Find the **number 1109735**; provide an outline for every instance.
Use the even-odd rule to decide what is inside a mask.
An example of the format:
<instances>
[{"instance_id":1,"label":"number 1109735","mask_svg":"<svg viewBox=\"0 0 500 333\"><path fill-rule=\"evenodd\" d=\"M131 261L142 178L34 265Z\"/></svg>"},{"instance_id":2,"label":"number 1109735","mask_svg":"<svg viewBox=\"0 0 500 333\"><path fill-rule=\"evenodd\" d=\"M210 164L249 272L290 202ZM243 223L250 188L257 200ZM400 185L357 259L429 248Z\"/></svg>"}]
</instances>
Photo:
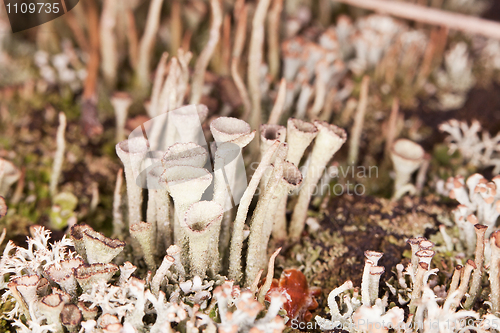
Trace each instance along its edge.
<instances>
[{"instance_id":1,"label":"number 1109735","mask_svg":"<svg viewBox=\"0 0 500 333\"><path fill-rule=\"evenodd\" d=\"M21 2L23 3L6 4L7 14L15 14L20 13L25 14L30 13L35 14L40 14L44 13L49 14L55 14L59 13L60 9L60 3L29 3Z\"/></svg>"}]
</instances>

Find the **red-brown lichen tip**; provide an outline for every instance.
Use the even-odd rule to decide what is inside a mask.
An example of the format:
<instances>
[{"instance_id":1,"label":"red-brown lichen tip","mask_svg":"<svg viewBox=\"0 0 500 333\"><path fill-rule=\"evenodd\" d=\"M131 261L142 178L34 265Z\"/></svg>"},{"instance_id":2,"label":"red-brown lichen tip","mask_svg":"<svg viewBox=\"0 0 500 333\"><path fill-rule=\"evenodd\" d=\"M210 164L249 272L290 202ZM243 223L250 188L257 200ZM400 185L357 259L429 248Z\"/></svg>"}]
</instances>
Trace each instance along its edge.
<instances>
[{"instance_id":1,"label":"red-brown lichen tip","mask_svg":"<svg viewBox=\"0 0 500 333\"><path fill-rule=\"evenodd\" d=\"M433 257L435 255L435 251L431 250L420 250L416 252L415 255L420 258L424 258Z\"/></svg>"},{"instance_id":2,"label":"red-brown lichen tip","mask_svg":"<svg viewBox=\"0 0 500 333\"><path fill-rule=\"evenodd\" d=\"M82 314L80 310L76 305L72 304L69 304L65 305L60 315L61 323L65 326L73 327L79 325L82 320Z\"/></svg>"},{"instance_id":3,"label":"red-brown lichen tip","mask_svg":"<svg viewBox=\"0 0 500 333\"><path fill-rule=\"evenodd\" d=\"M474 214L470 214L467 218L467 220L468 222L474 224L472 225L476 225L479 222L477 218Z\"/></svg>"},{"instance_id":4,"label":"red-brown lichen tip","mask_svg":"<svg viewBox=\"0 0 500 333\"><path fill-rule=\"evenodd\" d=\"M435 245L434 243L428 240L424 239L419 244L420 249L423 250L428 250L432 249Z\"/></svg>"},{"instance_id":5,"label":"red-brown lichen tip","mask_svg":"<svg viewBox=\"0 0 500 333\"><path fill-rule=\"evenodd\" d=\"M480 233L484 235L484 234L486 231L488 227L488 226L481 224L478 223L474 225L475 229L476 229L476 233Z\"/></svg>"},{"instance_id":6,"label":"red-brown lichen tip","mask_svg":"<svg viewBox=\"0 0 500 333\"><path fill-rule=\"evenodd\" d=\"M423 262L419 262L419 267L427 271L429 269L429 265L427 263Z\"/></svg>"},{"instance_id":7,"label":"red-brown lichen tip","mask_svg":"<svg viewBox=\"0 0 500 333\"><path fill-rule=\"evenodd\" d=\"M492 245L493 241L495 245L497 248L500 248L500 230L496 230L498 231L493 232L490 237L490 242Z\"/></svg>"},{"instance_id":8,"label":"red-brown lichen tip","mask_svg":"<svg viewBox=\"0 0 500 333\"><path fill-rule=\"evenodd\" d=\"M475 268L476 270L477 266L473 260L469 259L470 260L467 260L466 264L473 267L474 270Z\"/></svg>"}]
</instances>

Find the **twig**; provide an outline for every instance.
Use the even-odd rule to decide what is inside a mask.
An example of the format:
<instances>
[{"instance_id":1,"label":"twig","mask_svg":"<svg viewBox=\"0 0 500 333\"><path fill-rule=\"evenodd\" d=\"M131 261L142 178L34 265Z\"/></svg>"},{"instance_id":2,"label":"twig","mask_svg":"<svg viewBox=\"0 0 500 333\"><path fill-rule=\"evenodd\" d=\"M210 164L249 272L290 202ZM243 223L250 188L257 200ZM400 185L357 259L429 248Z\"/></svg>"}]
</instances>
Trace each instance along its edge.
<instances>
[{"instance_id":1,"label":"twig","mask_svg":"<svg viewBox=\"0 0 500 333\"><path fill-rule=\"evenodd\" d=\"M451 29L473 34L477 34L496 39L500 39L500 23L471 16L457 13L453 13L434 8L430 8L410 3L384 0L335 0L335 1L362 8L369 9L374 11L428 24L443 26Z\"/></svg>"},{"instance_id":2,"label":"twig","mask_svg":"<svg viewBox=\"0 0 500 333\"><path fill-rule=\"evenodd\" d=\"M362 132L363 128L364 119L366 111L368 98L368 89L370 80L369 76L364 76L361 85L360 96L355 116L354 123L352 129L351 140L349 148L348 162L355 166L358 162L359 146Z\"/></svg>"},{"instance_id":3,"label":"twig","mask_svg":"<svg viewBox=\"0 0 500 333\"><path fill-rule=\"evenodd\" d=\"M209 39L205 47L199 56L195 65L191 88L191 93L190 104L198 104L201 98L204 79L206 69L220 38L220 30L222 23L222 9L220 0L210 0L212 15L212 22L209 35Z\"/></svg>"},{"instance_id":4,"label":"twig","mask_svg":"<svg viewBox=\"0 0 500 333\"><path fill-rule=\"evenodd\" d=\"M271 0L259 0L257 5L252 23L252 30L249 50L248 71L247 75L248 85L252 107L249 122L252 128L259 128L262 118L260 80L260 69L262 62L263 54L264 35L265 19Z\"/></svg>"},{"instance_id":5,"label":"twig","mask_svg":"<svg viewBox=\"0 0 500 333\"><path fill-rule=\"evenodd\" d=\"M244 47L246 36L247 17L248 13L248 7L244 5L238 17L237 29L236 29L234 46L231 64L231 74L235 84L237 88L243 103L244 111L241 119L245 120L249 117L251 110L251 102L245 84L238 71L239 64L242 52Z\"/></svg>"}]
</instances>

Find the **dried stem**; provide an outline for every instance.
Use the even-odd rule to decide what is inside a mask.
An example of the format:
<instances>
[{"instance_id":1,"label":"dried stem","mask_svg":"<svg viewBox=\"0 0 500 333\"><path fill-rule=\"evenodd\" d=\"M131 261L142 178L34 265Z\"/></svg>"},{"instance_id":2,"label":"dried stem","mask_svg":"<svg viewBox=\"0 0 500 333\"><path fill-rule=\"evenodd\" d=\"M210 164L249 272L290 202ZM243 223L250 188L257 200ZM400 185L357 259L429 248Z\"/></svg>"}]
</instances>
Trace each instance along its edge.
<instances>
[{"instance_id":1,"label":"dried stem","mask_svg":"<svg viewBox=\"0 0 500 333\"><path fill-rule=\"evenodd\" d=\"M205 73L210 60L219 41L220 37L220 30L222 23L222 9L220 0L210 0L212 15L212 21L209 35L209 39L205 47L197 59L192 80L190 104L198 104L201 98Z\"/></svg>"}]
</instances>

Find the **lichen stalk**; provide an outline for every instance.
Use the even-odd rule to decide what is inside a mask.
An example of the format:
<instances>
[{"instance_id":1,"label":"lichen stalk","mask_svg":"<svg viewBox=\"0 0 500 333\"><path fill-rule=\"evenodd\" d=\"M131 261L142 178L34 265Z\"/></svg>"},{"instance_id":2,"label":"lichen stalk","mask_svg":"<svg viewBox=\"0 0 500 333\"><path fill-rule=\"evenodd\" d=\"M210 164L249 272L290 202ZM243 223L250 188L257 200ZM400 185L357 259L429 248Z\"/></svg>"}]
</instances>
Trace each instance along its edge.
<instances>
[{"instance_id":1,"label":"lichen stalk","mask_svg":"<svg viewBox=\"0 0 500 333\"><path fill-rule=\"evenodd\" d=\"M292 217L289 233L294 240L299 238L305 226L305 221L307 214L309 204L312 194L317 183L324 171L327 164L344 143L347 138L346 132L342 129L334 125L319 121L315 121L315 126L320 130L316 138L313 150L311 154L311 162L308 168Z\"/></svg>"},{"instance_id":2,"label":"lichen stalk","mask_svg":"<svg viewBox=\"0 0 500 333\"><path fill-rule=\"evenodd\" d=\"M480 293L481 289L482 278L484 270L484 261L485 239L485 234L488 227L486 225L478 224L474 224L477 239L476 244L475 257L474 261L477 268L473 272L472 278L468 294L470 294L466 301L464 305L464 309L471 309Z\"/></svg>"},{"instance_id":3,"label":"lichen stalk","mask_svg":"<svg viewBox=\"0 0 500 333\"><path fill-rule=\"evenodd\" d=\"M130 226L130 233L133 238L137 240L137 241L141 247L144 259L148 267L152 271L156 269L156 265L154 257L156 245L153 239L153 227L151 223L145 222L141 222Z\"/></svg>"},{"instance_id":4,"label":"lichen stalk","mask_svg":"<svg viewBox=\"0 0 500 333\"><path fill-rule=\"evenodd\" d=\"M128 207L128 220L129 226L141 222L142 218L142 214L141 210L142 204L142 188L136 184L136 179L139 175L142 161L148 151L149 145L147 141L142 137L135 137L122 141L116 145L116 151L124 166L125 177L127 189Z\"/></svg>"},{"instance_id":5,"label":"lichen stalk","mask_svg":"<svg viewBox=\"0 0 500 333\"><path fill-rule=\"evenodd\" d=\"M239 282L242 276L241 267L241 253L243 245L243 231L248 210L257 187L265 171L269 165L272 157L280 144L279 142L275 142L263 156L261 162L252 176L251 180L240 201L240 204L238 208L236 217L234 221L232 237L230 247L230 254L229 261L230 265L229 270L229 278Z\"/></svg>"},{"instance_id":6,"label":"lichen stalk","mask_svg":"<svg viewBox=\"0 0 500 333\"><path fill-rule=\"evenodd\" d=\"M238 70L239 68L240 59L242 54L246 38L247 19L248 13L248 9L247 5L244 5L241 10L238 16L238 20L235 34L235 38L231 62L231 75L239 93L242 100L243 106L243 114L241 119L245 120L249 117L251 110L251 103L249 95L247 89L243 80Z\"/></svg>"},{"instance_id":7,"label":"lichen stalk","mask_svg":"<svg viewBox=\"0 0 500 333\"><path fill-rule=\"evenodd\" d=\"M260 125L262 120L260 80L260 68L262 63L263 55L264 34L265 20L266 16L271 0L259 0L257 5L252 23L252 30L249 49L248 70L247 75L248 85L252 106L252 110L250 116L250 125L254 128L258 128Z\"/></svg>"},{"instance_id":8,"label":"lichen stalk","mask_svg":"<svg viewBox=\"0 0 500 333\"><path fill-rule=\"evenodd\" d=\"M264 232L264 221L269 208L269 204L283 174L283 168L282 161L276 160L273 170L265 189L260 197L250 223L250 233L248 243L248 247L246 265L246 285L250 286L255 279L259 270L263 268L265 262L261 256L263 252L267 252L260 249L264 248L267 249L267 242L263 242ZM265 221L268 223L272 223L272 221Z\"/></svg>"},{"instance_id":9,"label":"lichen stalk","mask_svg":"<svg viewBox=\"0 0 500 333\"><path fill-rule=\"evenodd\" d=\"M207 269L211 266L209 250L211 249L211 242L218 243L219 235L215 226L221 223L223 214L222 206L212 201L201 201L191 205L185 214L182 226L185 229L189 239L189 250L190 272L190 276L198 276L202 278L206 276Z\"/></svg>"},{"instance_id":10,"label":"lichen stalk","mask_svg":"<svg viewBox=\"0 0 500 333\"><path fill-rule=\"evenodd\" d=\"M112 95L111 102L115 112L116 126L116 141L119 142L123 141L125 138L125 126L129 107L131 106L132 102L132 98L128 93L122 92L117 92Z\"/></svg>"},{"instance_id":11,"label":"lichen stalk","mask_svg":"<svg viewBox=\"0 0 500 333\"><path fill-rule=\"evenodd\" d=\"M99 30L100 34L101 68L105 82L110 88L115 86L117 77L118 61L118 57L115 34L114 30L116 25L117 5L117 0L105 0L103 4Z\"/></svg>"},{"instance_id":12,"label":"lichen stalk","mask_svg":"<svg viewBox=\"0 0 500 333\"><path fill-rule=\"evenodd\" d=\"M212 13L212 22L210 28L208 41L198 58L195 65L191 87L191 91L190 104L198 104L201 98L204 79L206 69L213 54L220 38L220 30L222 23L222 9L220 0L210 0L210 4Z\"/></svg>"},{"instance_id":13,"label":"lichen stalk","mask_svg":"<svg viewBox=\"0 0 500 333\"><path fill-rule=\"evenodd\" d=\"M272 110L271 111L267 124L272 125L279 124L283 111L284 111L286 95L287 91L286 88L287 84L286 80L282 77L279 87L277 96Z\"/></svg>"},{"instance_id":14,"label":"lichen stalk","mask_svg":"<svg viewBox=\"0 0 500 333\"><path fill-rule=\"evenodd\" d=\"M267 24L268 24L267 34L268 42L268 53L269 73L272 79L276 78L279 73L280 69L280 47L279 49L280 41L280 18L283 7L283 0L273 0L270 11L269 10L268 20Z\"/></svg>"},{"instance_id":15,"label":"lichen stalk","mask_svg":"<svg viewBox=\"0 0 500 333\"><path fill-rule=\"evenodd\" d=\"M489 273L488 275L489 277L491 291L490 296L490 300L492 304L492 312L497 314L500 310L500 231L494 231L490 237L491 255Z\"/></svg>"},{"instance_id":16,"label":"lichen stalk","mask_svg":"<svg viewBox=\"0 0 500 333\"><path fill-rule=\"evenodd\" d=\"M140 41L137 64L136 73L139 85L142 89L148 87L150 67L151 58L153 54L153 50L154 44L159 27L159 23L161 14L161 9L164 0L151 0L149 8L144 33Z\"/></svg>"},{"instance_id":17,"label":"lichen stalk","mask_svg":"<svg viewBox=\"0 0 500 333\"><path fill-rule=\"evenodd\" d=\"M56 196L57 185L61 174L62 166L64 158L65 146L66 115L61 111L59 114L59 126L57 130L56 143L57 149L54 158L53 166L51 174L49 190L52 197Z\"/></svg>"},{"instance_id":18,"label":"lichen stalk","mask_svg":"<svg viewBox=\"0 0 500 333\"><path fill-rule=\"evenodd\" d=\"M370 79L369 76L364 76L361 85L360 95L359 100L356 111L354 122L352 129L348 158L348 162L355 166L357 165L358 161L359 147L361 138L365 115L367 107L368 101L368 92Z\"/></svg>"}]
</instances>

